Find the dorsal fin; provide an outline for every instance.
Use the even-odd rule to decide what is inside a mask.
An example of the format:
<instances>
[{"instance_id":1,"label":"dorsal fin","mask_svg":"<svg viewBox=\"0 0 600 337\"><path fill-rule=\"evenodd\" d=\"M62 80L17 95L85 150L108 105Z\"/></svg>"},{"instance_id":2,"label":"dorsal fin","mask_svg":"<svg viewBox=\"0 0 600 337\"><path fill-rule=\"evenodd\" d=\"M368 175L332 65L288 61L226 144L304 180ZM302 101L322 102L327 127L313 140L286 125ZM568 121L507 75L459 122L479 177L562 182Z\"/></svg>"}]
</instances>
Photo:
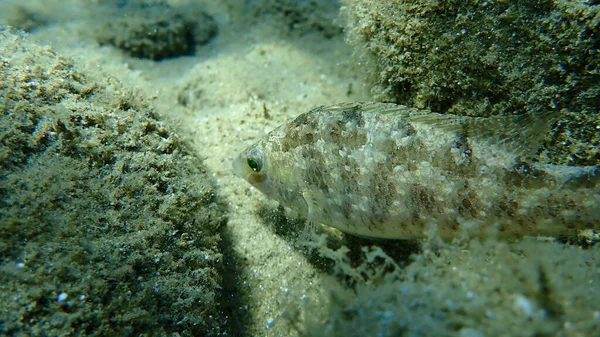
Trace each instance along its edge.
<instances>
[{"instance_id":1,"label":"dorsal fin","mask_svg":"<svg viewBox=\"0 0 600 337\"><path fill-rule=\"evenodd\" d=\"M419 114L422 110L392 103L368 102L345 102L330 106L323 106L332 111L357 110L366 113L386 114L390 114L399 116L404 117L408 117L414 114Z\"/></svg>"},{"instance_id":2,"label":"dorsal fin","mask_svg":"<svg viewBox=\"0 0 600 337\"><path fill-rule=\"evenodd\" d=\"M368 113L391 114L406 118L414 122L428 124L444 130L460 133L469 138L491 145L498 146L524 159L532 158L543 142L545 135L549 132L551 125L560 117L554 112L548 112L540 114L529 114L505 116L479 117L459 116L448 114L442 114L423 109L412 108L391 103L378 103L350 102L336 105L329 108L342 110L351 109Z\"/></svg>"},{"instance_id":3,"label":"dorsal fin","mask_svg":"<svg viewBox=\"0 0 600 337\"><path fill-rule=\"evenodd\" d=\"M464 131L466 136L481 142L488 144L502 147L506 151L511 152L525 160L533 158L536 152L542 144L552 125L558 118L557 114L549 112L541 114L530 114L506 116L480 117L465 117L465 127Z\"/></svg>"}]
</instances>

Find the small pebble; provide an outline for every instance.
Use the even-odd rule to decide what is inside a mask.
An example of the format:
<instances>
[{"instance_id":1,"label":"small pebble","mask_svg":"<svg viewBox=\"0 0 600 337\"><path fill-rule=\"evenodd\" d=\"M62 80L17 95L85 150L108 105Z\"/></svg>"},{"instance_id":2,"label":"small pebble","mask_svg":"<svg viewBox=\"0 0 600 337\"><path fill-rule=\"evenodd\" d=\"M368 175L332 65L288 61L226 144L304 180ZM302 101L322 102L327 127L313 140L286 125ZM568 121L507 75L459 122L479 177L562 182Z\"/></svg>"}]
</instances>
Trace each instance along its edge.
<instances>
[{"instance_id":1,"label":"small pebble","mask_svg":"<svg viewBox=\"0 0 600 337\"><path fill-rule=\"evenodd\" d=\"M66 300L68 296L69 295L63 292L58 295L57 300L58 302L62 302Z\"/></svg>"}]
</instances>

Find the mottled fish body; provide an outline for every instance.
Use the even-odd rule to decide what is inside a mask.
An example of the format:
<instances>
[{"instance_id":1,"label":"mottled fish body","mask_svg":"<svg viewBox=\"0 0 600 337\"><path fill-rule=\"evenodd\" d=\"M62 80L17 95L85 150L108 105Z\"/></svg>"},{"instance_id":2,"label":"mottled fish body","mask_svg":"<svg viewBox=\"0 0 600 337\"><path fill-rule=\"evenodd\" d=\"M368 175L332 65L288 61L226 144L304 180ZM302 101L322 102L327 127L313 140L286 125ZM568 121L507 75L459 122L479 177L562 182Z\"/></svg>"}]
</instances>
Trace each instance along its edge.
<instances>
[{"instance_id":1,"label":"mottled fish body","mask_svg":"<svg viewBox=\"0 0 600 337\"><path fill-rule=\"evenodd\" d=\"M515 123L532 124L518 117L482 118L443 115L392 104L376 103L344 103L339 105L318 107L281 126L239 155L232 163L235 173L249 182L267 196L296 211L312 222L333 226L344 232L361 236L381 238L423 238L426 225L437 224L439 236L450 238L456 235L461 226L467 226L476 234L485 235L491 227L503 236L575 234L576 230L598 228L600 221L600 173L598 167L573 167L521 162L524 150L541 130L521 131L524 127Z\"/></svg>"}]
</instances>

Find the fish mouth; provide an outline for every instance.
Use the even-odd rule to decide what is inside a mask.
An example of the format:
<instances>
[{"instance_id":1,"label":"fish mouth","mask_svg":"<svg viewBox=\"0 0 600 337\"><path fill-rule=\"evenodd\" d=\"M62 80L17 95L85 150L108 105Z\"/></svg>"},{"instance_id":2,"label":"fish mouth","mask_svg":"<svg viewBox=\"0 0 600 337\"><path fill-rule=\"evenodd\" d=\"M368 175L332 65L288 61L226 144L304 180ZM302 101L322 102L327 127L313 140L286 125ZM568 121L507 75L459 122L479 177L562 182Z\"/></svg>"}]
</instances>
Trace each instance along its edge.
<instances>
[{"instance_id":1,"label":"fish mouth","mask_svg":"<svg viewBox=\"0 0 600 337\"><path fill-rule=\"evenodd\" d=\"M240 156L239 156L233 160L232 165L232 169L235 175L246 180L248 180L248 172L246 168L246 161Z\"/></svg>"}]
</instances>

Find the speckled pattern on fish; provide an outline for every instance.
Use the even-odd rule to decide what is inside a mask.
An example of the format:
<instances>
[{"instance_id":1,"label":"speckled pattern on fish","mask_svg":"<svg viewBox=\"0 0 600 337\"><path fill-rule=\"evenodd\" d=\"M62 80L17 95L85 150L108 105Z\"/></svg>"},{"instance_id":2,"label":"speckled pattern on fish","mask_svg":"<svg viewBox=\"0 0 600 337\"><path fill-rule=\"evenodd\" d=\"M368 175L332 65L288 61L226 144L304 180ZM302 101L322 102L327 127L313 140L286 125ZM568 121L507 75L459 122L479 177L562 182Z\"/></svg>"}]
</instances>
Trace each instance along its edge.
<instances>
[{"instance_id":1,"label":"speckled pattern on fish","mask_svg":"<svg viewBox=\"0 0 600 337\"><path fill-rule=\"evenodd\" d=\"M298 212L312 222L326 224L355 235L382 238L420 238L428 224L437 224L439 235L448 238L454 237L461 226L469 226L474 234L485 235L490 228L502 236L545 235L573 235L578 229L596 229L600 220L600 175L598 167L573 167L523 162L520 158L540 129L527 133L523 129L532 125L548 123L544 119L535 123L522 117L480 118L443 115L393 104L375 103L345 103L337 105L318 107L281 126L239 155L232 164L236 173L269 197Z\"/></svg>"}]
</instances>

